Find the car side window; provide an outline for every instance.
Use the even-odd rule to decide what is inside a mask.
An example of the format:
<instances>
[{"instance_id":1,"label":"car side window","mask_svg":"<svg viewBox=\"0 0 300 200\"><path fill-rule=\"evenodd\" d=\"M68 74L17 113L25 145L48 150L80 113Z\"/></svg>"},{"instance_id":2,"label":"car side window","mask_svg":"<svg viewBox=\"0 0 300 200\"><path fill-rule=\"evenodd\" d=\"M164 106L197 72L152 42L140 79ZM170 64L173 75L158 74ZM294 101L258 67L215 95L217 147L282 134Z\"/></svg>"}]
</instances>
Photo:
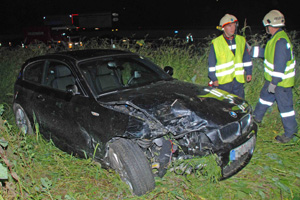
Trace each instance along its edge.
<instances>
[{"instance_id":1,"label":"car side window","mask_svg":"<svg viewBox=\"0 0 300 200\"><path fill-rule=\"evenodd\" d=\"M76 93L78 93L78 88L76 85L75 77L74 76L68 66L64 64L57 62L49 62L49 63L45 69L45 75L43 79L43 85L57 89L62 91L66 91L69 89L66 87L75 86L76 86L77 90Z\"/></svg>"},{"instance_id":2,"label":"car side window","mask_svg":"<svg viewBox=\"0 0 300 200\"><path fill-rule=\"evenodd\" d=\"M36 62L38 63L34 63L26 67L24 73L24 80L32 82L41 84L42 77L44 65L44 62Z\"/></svg>"},{"instance_id":3,"label":"car side window","mask_svg":"<svg viewBox=\"0 0 300 200\"><path fill-rule=\"evenodd\" d=\"M127 62L122 63L122 79L124 83L124 85L129 85L142 84L144 83L153 81L157 79L156 74L156 73L148 68L144 67L141 63L131 61L127 61Z\"/></svg>"}]
</instances>

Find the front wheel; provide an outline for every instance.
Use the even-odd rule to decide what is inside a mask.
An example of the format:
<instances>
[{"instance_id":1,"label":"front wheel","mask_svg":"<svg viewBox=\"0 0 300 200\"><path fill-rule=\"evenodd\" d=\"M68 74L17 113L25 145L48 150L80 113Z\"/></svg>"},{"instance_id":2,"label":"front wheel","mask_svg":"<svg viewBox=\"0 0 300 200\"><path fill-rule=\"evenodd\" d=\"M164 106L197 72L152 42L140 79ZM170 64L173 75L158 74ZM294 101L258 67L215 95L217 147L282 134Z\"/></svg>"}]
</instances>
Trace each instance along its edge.
<instances>
[{"instance_id":1,"label":"front wheel","mask_svg":"<svg viewBox=\"0 0 300 200\"><path fill-rule=\"evenodd\" d=\"M33 134L33 130L31 124L27 115L24 110L20 105L15 103L13 106L13 108L15 116L16 123L17 125L24 134Z\"/></svg>"},{"instance_id":2,"label":"front wheel","mask_svg":"<svg viewBox=\"0 0 300 200\"><path fill-rule=\"evenodd\" d=\"M109 144L109 150L108 154L109 162L111 167L118 172L121 178L125 183L129 185L130 189L132 190L134 194L139 196L144 194L149 191L153 190L155 187L155 183L153 174L148 161L143 152L138 145L131 141L123 138L120 138Z\"/></svg>"}]
</instances>

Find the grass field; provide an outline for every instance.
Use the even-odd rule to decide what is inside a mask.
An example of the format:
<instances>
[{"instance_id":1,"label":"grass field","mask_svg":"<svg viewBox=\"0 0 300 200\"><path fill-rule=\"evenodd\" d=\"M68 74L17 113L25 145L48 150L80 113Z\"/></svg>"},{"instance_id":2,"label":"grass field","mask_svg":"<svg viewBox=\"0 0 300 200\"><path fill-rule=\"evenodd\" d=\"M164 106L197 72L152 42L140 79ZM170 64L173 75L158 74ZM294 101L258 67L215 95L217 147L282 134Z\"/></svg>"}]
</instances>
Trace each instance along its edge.
<instances>
[{"instance_id":1,"label":"grass field","mask_svg":"<svg viewBox=\"0 0 300 200\"><path fill-rule=\"evenodd\" d=\"M0 180L2 184L0 192L0 199L145 199L300 199L300 140L296 138L288 144L280 144L275 142L274 137L284 132L278 110L275 104L268 112L259 127L258 138L254 155L250 163L238 174L224 181L213 181L210 176L186 175L178 175L170 171L162 178L156 178L156 186L155 190L141 197L133 196L126 185L115 172L102 169L100 165L89 159L79 159L63 152L56 148L51 142L43 140L39 133L33 136L24 136L14 125L11 109L13 94L13 85L21 65L27 58L48 53L54 51L41 44L32 46L27 49L0 49L0 88L1 92L0 101L0 147ZM186 45L184 41L174 38L162 38L160 46L143 41L143 47L134 42L128 43L115 42L115 46L119 49L125 49L139 53L149 58L160 66L173 66L175 73L175 78L198 84L206 85L208 81L207 74L207 59L211 37L207 37L207 43ZM253 81L245 85L246 98L254 108L257 102L260 90L264 82L262 60L256 59L253 63ZM297 121L300 125L299 115L300 111L300 89L299 64L297 64L296 84L294 88L294 105L297 115ZM111 44L107 40L103 40L100 44L92 40L81 48L111 48ZM300 58L299 43L294 32L290 33L294 44L296 57ZM262 42L265 37L255 35L246 39L252 44Z\"/></svg>"}]
</instances>

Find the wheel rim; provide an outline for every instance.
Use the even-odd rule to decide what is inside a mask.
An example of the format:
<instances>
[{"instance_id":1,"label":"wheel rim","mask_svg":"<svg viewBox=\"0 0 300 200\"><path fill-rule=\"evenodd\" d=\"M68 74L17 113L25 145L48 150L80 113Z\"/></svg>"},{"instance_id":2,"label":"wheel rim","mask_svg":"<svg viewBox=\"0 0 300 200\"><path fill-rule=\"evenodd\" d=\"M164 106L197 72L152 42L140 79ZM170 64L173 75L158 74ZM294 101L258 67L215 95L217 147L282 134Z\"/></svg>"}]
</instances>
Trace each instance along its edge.
<instances>
[{"instance_id":1,"label":"wheel rim","mask_svg":"<svg viewBox=\"0 0 300 200\"><path fill-rule=\"evenodd\" d=\"M111 153L111 157L110 157L113 168L117 171L120 176L122 180L123 181L129 186L132 191L133 189L133 187L130 181L127 173L122 163L117 154L113 151Z\"/></svg>"},{"instance_id":2,"label":"wheel rim","mask_svg":"<svg viewBox=\"0 0 300 200\"><path fill-rule=\"evenodd\" d=\"M16 123L19 128L20 128L23 133L27 134L28 130L28 127L26 117L24 112L20 109L18 109L16 113Z\"/></svg>"}]
</instances>

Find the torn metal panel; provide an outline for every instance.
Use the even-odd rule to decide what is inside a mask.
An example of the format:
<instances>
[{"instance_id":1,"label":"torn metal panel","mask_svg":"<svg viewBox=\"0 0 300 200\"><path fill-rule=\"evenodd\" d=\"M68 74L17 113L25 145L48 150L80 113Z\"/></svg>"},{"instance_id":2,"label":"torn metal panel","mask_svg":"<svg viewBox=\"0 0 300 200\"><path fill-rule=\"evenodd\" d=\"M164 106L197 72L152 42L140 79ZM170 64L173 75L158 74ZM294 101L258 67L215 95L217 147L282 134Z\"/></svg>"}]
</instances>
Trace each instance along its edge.
<instances>
[{"instance_id":1,"label":"torn metal panel","mask_svg":"<svg viewBox=\"0 0 300 200\"><path fill-rule=\"evenodd\" d=\"M149 114L144 110L136 106L130 102L126 101L127 102L115 102L105 103L101 102L100 104L105 107L128 115L130 116L129 119L127 129L122 136L125 137L146 139L159 137L164 135L168 133L168 130L160 123L161 122Z\"/></svg>"}]
</instances>

